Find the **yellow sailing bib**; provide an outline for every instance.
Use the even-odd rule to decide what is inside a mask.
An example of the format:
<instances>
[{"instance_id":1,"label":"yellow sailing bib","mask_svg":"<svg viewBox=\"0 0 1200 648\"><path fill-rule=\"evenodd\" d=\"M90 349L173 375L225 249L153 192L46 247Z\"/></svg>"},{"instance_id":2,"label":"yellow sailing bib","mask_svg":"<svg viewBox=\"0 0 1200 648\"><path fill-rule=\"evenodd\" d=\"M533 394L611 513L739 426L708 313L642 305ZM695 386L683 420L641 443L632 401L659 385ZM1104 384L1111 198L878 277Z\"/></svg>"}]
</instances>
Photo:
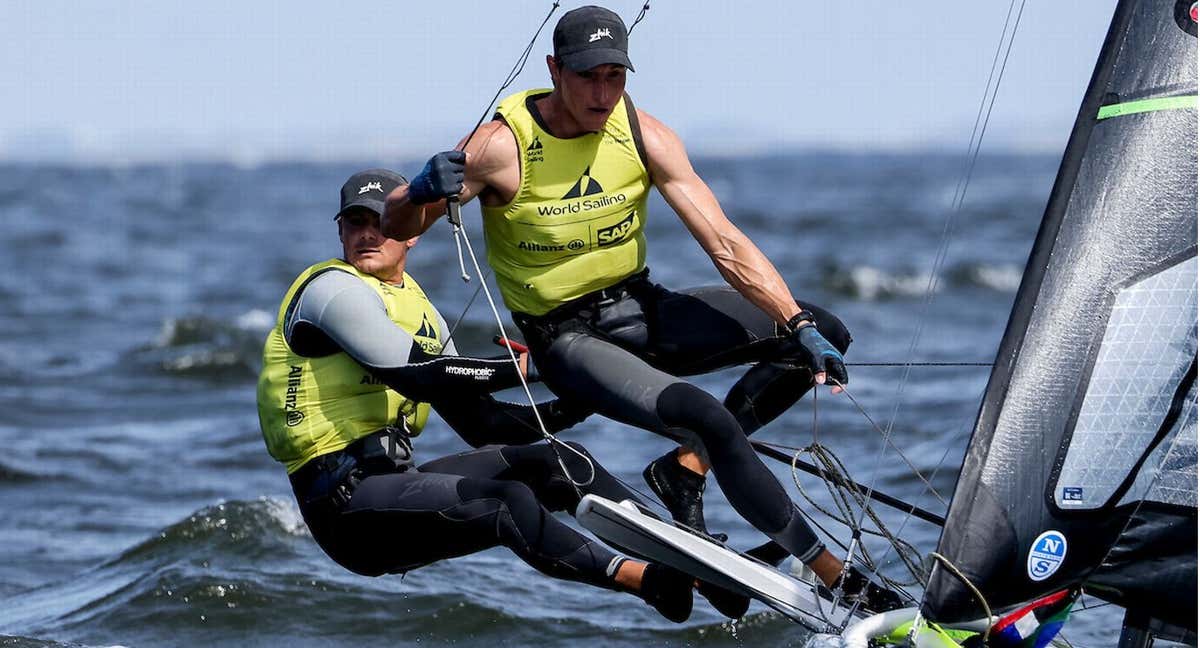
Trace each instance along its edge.
<instances>
[{"instance_id":1,"label":"yellow sailing bib","mask_svg":"<svg viewBox=\"0 0 1200 648\"><path fill-rule=\"evenodd\" d=\"M260 427L269 452L277 460L285 464L289 475L314 457L344 448L354 440L387 426L403 426L411 437L419 434L428 417L430 405L413 401L382 384L344 352L316 358L301 357L292 351L284 336L283 329L288 309L300 289L317 273L336 269L354 274L372 288L384 302L388 316L395 324L410 334L426 353L438 355L442 349L437 312L417 283L405 272L402 286L391 285L358 270L341 260L331 260L308 267L291 285L279 309L276 325L267 338L257 390Z\"/></svg>"},{"instance_id":2,"label":"yellow sailing bib","mask_svg":"<svg viewBox=\"0 0 1200 648\"><path fill-rule=\"evenodd\" d=\"M489 259L505 302L510 310L539 316L568 301L613 284L641 270L645 266L646 244L643 232L650 179L640 149L640 134L632 104L627 95L620 100L602 131L562 140L547 133L534 115L530 105L550 90L533 90L506 97L497 110L515 136L520 151L521 183L511 203L482 209Z\"/></svg>"}]
</instances>

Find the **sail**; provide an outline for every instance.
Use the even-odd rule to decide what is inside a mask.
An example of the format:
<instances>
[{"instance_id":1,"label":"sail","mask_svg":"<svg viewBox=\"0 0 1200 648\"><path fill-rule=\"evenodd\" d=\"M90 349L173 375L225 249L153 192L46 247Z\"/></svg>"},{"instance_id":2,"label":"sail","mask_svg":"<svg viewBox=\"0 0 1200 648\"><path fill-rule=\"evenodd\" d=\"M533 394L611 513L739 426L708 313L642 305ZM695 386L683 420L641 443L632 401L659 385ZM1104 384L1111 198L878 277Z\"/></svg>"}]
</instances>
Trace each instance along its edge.
<instances>
[{"instance_id":1,"label":"sail","mask_svg":"<svg viewBox=\"0 0 1200 648\"><path fill-rule=\"evenodd\" d=\"M1119 4L1073 130L1000 347L937 550L962 574L940 565L934 568L921 608L929 619L950 623L983 616L983 608L963 579L970 581L994 611L1072 585L1129 609L1194 631L1196 626L1197 298L1196 3L1170 0L1122 0Z\"/></svg>"}]
</instances>

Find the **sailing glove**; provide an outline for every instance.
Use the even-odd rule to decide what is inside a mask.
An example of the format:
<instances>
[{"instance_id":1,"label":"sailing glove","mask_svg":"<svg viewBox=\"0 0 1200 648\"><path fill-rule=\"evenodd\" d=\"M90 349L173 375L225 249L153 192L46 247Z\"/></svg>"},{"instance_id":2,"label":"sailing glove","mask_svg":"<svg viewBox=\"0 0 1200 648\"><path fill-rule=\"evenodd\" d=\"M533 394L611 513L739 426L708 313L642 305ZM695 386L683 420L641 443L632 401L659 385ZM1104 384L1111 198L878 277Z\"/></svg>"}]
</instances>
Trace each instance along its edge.
<instances>
[{"instance_id":1,"label":"sailing glove","mask_svg":"<svg viewBox=\"0 0 1200 648\"><path fill-rule=\"evenodd\" d=\"M438 153L431 157L421 172L409 182L408 196L411 203L421 205L437 201L461 193L463 186L466 156L464 151L453 150Z\"/></svg>"},{"instance_id":2,"label":"sailing glove","mask_svg":"<svg viewBox=\"0 0 1200 648\"><path fill-rule=\"evenodd\" d=\"M808 325L802 325L805 320L796 321L803 313L789 322L790 333L784 347L785 355L795 359L811 368L814 374L825 372L838 384L848 384L848 376L842 355L819 331L811 319L807 319Z\"/></svg>"}]
</instances>

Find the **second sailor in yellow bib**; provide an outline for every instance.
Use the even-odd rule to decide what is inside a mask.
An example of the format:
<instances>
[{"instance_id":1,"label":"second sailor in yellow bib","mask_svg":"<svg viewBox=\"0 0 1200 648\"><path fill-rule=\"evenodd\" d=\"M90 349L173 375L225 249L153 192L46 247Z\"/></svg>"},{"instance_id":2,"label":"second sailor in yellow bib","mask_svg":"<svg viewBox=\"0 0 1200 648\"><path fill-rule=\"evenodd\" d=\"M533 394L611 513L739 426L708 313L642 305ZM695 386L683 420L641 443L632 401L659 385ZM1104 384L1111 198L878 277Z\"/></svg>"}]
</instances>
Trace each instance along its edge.
<instances>
[{"instance_id":1,"label":"second sailor in yellow bib","mask_svg":"<svg viewBox=\"0 0 1200 648\"><path fill-rule=\"evenodd\" d=\"M550 510L574 510L586 492L612 499L637 498L577 444L556 451L541 440L531 407L496 402L488 392L518 385L518 370L509 359L486 359L457 356L444 320L404 267L415 239L400 241L385 238L378 227L384 196L405 180L388 170L374 169L354 174L342 188L342 207L336 218L344 256L310 266L293 281L279 306L276 324L265 343L258 393L259 420L269 453L285 467L305 521L322 550L347 569L369 576L406 572L437 561L503 545L531 566L548 575L639 595L670 620L684 621L692 609L692 578L669 568L625 558L555 519ZM415 464L413 439L423 430L431 408L476 449ZM562 430L585 416L554 401L536 406L550 431ZM558 456L574 474L594 474L588 484L577 489L563 472ZM526 359L521 368L532 381Z\"/></svg>"}]
</instances>

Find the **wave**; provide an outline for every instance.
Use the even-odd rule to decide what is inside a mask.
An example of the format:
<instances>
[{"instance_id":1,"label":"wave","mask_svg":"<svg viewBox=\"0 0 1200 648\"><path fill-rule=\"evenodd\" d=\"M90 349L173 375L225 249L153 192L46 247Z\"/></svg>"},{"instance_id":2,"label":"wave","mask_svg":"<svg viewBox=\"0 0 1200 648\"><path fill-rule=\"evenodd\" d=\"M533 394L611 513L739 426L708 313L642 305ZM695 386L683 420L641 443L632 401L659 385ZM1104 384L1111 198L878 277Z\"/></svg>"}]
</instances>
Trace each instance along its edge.
<instances>
[{"instance_id":1,"label":"wave","mask_svg":"<svg viewBox=\"0 0 1200 648\"><path fill-rule=\"evenodd\" d=\"M303 556L311 553L311 541L295 506L279 499L265 497L252 501L233 501L205 507L161 530L157 534L82 574L0 600L0 609L6 609L0 631L24 635L68 632L66 639L105 637L105 633L96 633L97 625L108 625L121 631L112 635L115 641L138 643L136 629L131 636L129 629L156 622L165 609L178 611L177 606L232 609L242 605L261 610L298 594L294 588L316 582L313 578L282 580L283 593L266 591L281 587L263 582L262 573L279 564L303 564ZM166 636L161 626L153 636ZM84 631L77 636L69 632L72 628Z\"/></svg>"},{"instance_id":2,"label":"wave","mask_svg":"<svg viewBox=\"0 0 1200 648\"><path fill-rule=\"evenodd\" d=\"M6 484L27 483L37 481L41 476L35 473L26 471L19 468L8 465L4 463L0 463L0 485Z\"/></svg>"},{"instance_id":3,"label":"wave","mask_svg":"<svg viewBox=\"0 0 1200 648\"><path fill-rule=\"evenodd\" d=\"M253 309L240 315L231 322L204 316L189 316L164 320L156 339L152 343L133 352L134 360L139 364L152 366L165 374L222 381L255 378L260 368L262 344L266 333L274 323L274 318L264 311Z\"/></svg>"},{"instance_id":4,"label":"wave","mask_svg":"<svg viewBox=\"0 0 1200 648\"><path fill-rule=\"evenodd\" d=\"M494 553L439 563L407 577L394 576L372 579L349 574L332 563L313 544L293 503L268 497L204 506L101 565L63 581L0 600L6 612L0 631L15 635L51 637L61 641L109 642L133 645L162 644L167 636L171 644L314 645L313 636L341 643L376 643L386 638L404 643L461 643L465 645L574 645L581 638L603 637L619 627L622 646L723 642L752 627L755 640L768 636L783 639L796 627L774 613L756 613L736 626L718 621L712 611L698 611L690 625L680 628L658 618L650 608L628 595L598 592L579 584L561 584L544 576L514 579L513 569L525 574L529 568ZM28 643L15 645L50 646L71 644Z\"/></svg>"},{"instance_id":5,"label":"wave","mask_svg":"<svg viewBox=\"0 0 1200 648\"><path fill-rule=\"evenodd\" d=\"M252 501L231 501L202 508L184 519L163 529L155 536L124 552L110 564L147 559L162 561L181 555L196 555L199 551L209 555L220 554L255 556L285 551L294 538L307 536L307 529L294 504L275 498L263 497Z\"/></svg>"},{"instance_id":6,"label":"wave","mask_svg":"<svg viewBox=\"0 0 1200 648\"><path fill-rule=\"evenodd\" d=\"M823 284L829 290L866 301L918 298L926 295L930 288L929 275L926 271L906 270L890 270L864 265L858 265L847 268L831 266L824 273ZM948 286L953 289L982 289L1013 294L1019 286L1023 271L1019 266L1009 264L960 263L943 272L933 286L934 292L940 292Z\"/></svg>"},{"instance_id":7,"label":"wave","mask_svg":"<svg viewBox=\"0 0 1200 648\"><path fill-rule=\"evenodd\" d=\"M980 287L1007 293L1015 293L1019 286L1023 273L1023 268L1014 264L1002 264L962 263L952 267L948 274L952 283L958 286L969 287Z\"/></svg>"},{"instance_id":8,"label":"wave","mask_svg":"<svg viewBox=\"0 0 1200 648\"><path fill-rule=\"evenodd\" d=\"M0 635L0 647L7 648L89 648L86 644L70 643L66 643L30 637Z\"/></svg>"},{"instance_id":9,"label":"wave","mask_svg":"<svg viewBox=\"0 0 1200 648\"><path fill-rule=\"evenodd\" d=\"M826 271L823 283L828 290L869 301L899 298L910 298L925 295L929 286L928 275L911 272L892 272L869 266L860 265L849 268L832 268Z\"/></svg>"}]
</instances>

